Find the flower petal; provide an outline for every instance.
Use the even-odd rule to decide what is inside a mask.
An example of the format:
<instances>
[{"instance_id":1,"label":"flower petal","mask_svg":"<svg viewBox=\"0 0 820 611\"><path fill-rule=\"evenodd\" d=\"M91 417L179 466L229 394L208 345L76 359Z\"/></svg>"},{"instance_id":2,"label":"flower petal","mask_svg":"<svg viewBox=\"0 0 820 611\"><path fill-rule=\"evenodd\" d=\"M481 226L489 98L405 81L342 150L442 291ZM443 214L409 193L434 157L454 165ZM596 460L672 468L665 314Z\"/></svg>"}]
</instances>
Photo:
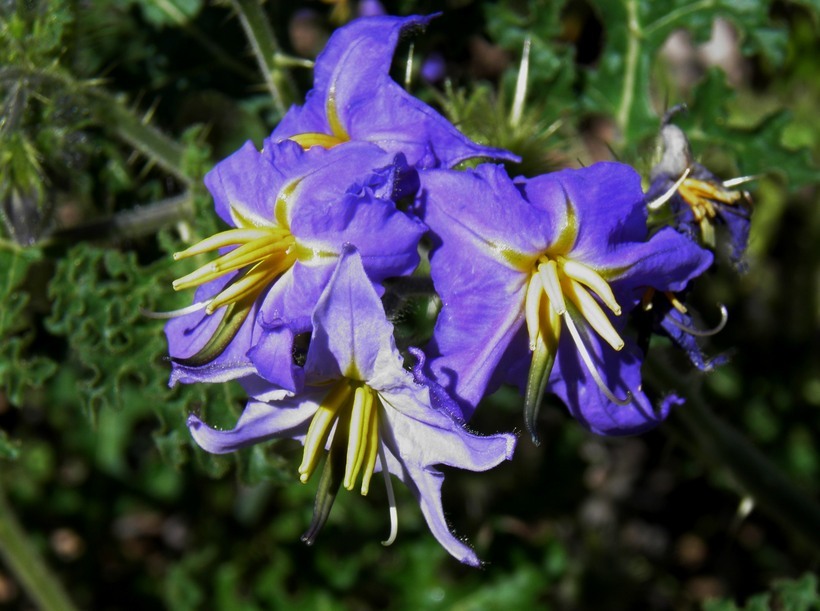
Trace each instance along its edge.
<instances>
[{"instance_id":1,"label":"flower petal","mask_svg":"<svg viewBox=\"0 0 820 611\"><path fill-rule=\"evenodd\" d=\"M388 152L404 152L410 165L428 167L435 163L449 168L465 159L480 156L517 160L516 156L504 151L475 144L454 128L451 123L431 108L409 94L388 76L393 55L400 36L411 29L424 27L432 17L413 16L405 18L386 16L359 19L335 31L315 65L315 88L308 95L304 106L290 109L271 136L278 140L308 132L331 134L342 131L351 139L373 142Z\"/></svg>"},{"instance_id":2,"label":"flower petal","mask_svg":"<svg viewBox=\"0 0 820 611\"><path fill-rule=\"evenodd\" d=\"M353 246L345 246L335 270L313 313L313 333L305 367L307 375L314 379L330 379L344 376L359 380L368 381L386 369L391 370L400 369L401 358L395 346L392 324L386 319L381 301L364 271L360 254Z\"/></svg>"},{"instance_id":3,"label":"flower petal","mask_svg":"<svg viewBox=\"0 0 820 611\"><path fill-rule=\"evenodd\" d=\"M303 439L310 421L319 405L316 401L321 399L323 393L314 392L298 398L292 398L272 404L253 400L248 402L234 429L222 431L209 427L197 416L193 414L189 415L187 425L196 443L208 452L220 454L230 452L275 438Z\"/></svg>"}]
</instances>

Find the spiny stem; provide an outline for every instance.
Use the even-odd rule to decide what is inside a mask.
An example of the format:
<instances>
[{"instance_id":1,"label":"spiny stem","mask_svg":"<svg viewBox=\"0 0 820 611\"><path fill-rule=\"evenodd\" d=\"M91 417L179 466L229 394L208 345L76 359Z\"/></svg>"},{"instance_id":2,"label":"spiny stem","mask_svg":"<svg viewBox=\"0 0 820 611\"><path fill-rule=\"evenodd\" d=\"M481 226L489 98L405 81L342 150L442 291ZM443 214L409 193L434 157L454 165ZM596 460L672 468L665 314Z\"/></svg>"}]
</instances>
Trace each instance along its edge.
<instances>
[{"instance_id":1,"label":"spiny stem","mask_svg":"<svg viewBox=\"0 0 820 611\"><path fill-rule=\"evenodd\" d=\"M638 18L638 11L637 0L625 0L628 18L628 41L624 79L622 93L617 115L617 122L622 134L627 137L630 119L630 115L634 98L636 81L636 73L638 68L640 40L642 35L641 28Z\"/></svg>"},{"instance_id":2,"label":"spiny stem","mask_svg":"<svg viewBox=\"0 0 820 611\"><path fill-rule=\"evenodd\" d=\"M238 15L241 23L257 61L260 70L273 99L275 107L283 115L291 102L295 97L295 86L289 75L275 60L280 51L279 46L268 20L258 0L232 0L232 4Z\"/></svg>"},{"instance_id":3,"label":"spiny stem","mask_svg":"<svg viewBox=\"0 0 820 611\"><path fill-rule=\"evenodd\" d=\"M186 184L190 184L192 179L183 168L183 156L184 150L182 146L136 115L112 95L98 88L94 88L88 91L94 107L93 111L96 116L112 127L119 137Z\"/></svg>"},{"instance_id":4,"label":"spiny stem","mask_svg":"<svg viewBox=\"0 0 820 611\"><path fill-rule=\"evenodd\" d=\"M37 607L46 611L72 611L76 609L59 581L46 565L43 559L31 544L5 496L4 492L0 489L0 554L9 568L15 575Z\"/></svg>"},{"instance_id":5,"label":"spiny stem","mask_svg":"<svg viewBox=\"0 0 820 611\"><path fill-rule=\"evenodd\" d=\"M53 83L78 96L84 96L91 108L92 113L98 122L113 129L118 136L186 184L192 183L192 179L183 169L183 158L184 148L130 110L115 96L100 87L102 81L96 80L79 81L64 71L53 69L44 69L19 66L0 67L0 82L28 78L34 83Z\"/></svg>"},{"instance_id":6,"label":"spiny stem","mask_svg":"<svg viewBox=\"0 0 820 611\"><path fill-rule=\"evenodd\" d=\"M73 227L57 231L45 238L39 245L43 246L61 242L70 243L88 240L125 239L134 239L154 234L160 229L182 219L190 219L194 211L193 196L187 192L180 195L137 207L133 209L119 212L109 217L98 219Z\"/></svg>"}]
</instances>

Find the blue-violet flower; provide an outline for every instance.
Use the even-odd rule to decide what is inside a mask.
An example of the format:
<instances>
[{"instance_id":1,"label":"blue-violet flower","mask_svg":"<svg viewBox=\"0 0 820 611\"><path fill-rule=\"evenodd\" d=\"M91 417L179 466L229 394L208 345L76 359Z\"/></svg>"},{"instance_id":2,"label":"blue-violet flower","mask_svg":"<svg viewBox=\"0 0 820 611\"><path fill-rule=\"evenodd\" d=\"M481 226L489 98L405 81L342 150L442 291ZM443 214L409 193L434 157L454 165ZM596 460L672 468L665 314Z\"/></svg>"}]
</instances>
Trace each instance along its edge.
<instances>
[{"instance_id":1,"label":"blue-violet flower","mask_svg":"<svg viewBox=\"0 0 820 611\"><path fill-rule=\"evenodd\" d=\"M510 180L500 166L482 165L474 171L457 172L438 170L422 171L419 210L436 237L437 246L431 257L431 275L443 303L432 341L432 370L441 383L460 399L467 419L485 393L505 380L526 385L525 420L535 438L535 420L542 396L547 389L562 398L573 415L592 432L609 435L638 433L655 425L665 414L656 414L641 389L640 371L642 356L635 343L622 333L628 313L639 301L646 288L676 292L711 265L712 255L669 227L647 239L646 211L639 176L625 164L599 163L581 170L565 170L529 179Z\"/></svg>"},{"instance_id":2,"label":"blue-violet flower","mask_svg":"<svg viewBox=\"0 0 820 611\"><path fill-rule=\"evenodd\" d=\"M301 369L293 364L292 347L295 334L310 332L310 316L333 271L344 244L353 243L359 246L368 276L374 282L411 272L418 263L417 243L425 228L420 222L399 212L392 200L396 174L408 171L402 154L388 154L370 143L354 142L329 150L318 148L305 151L295 143L266 141L261 154L250 142L210 171L204 181L213 195L218 215L233 228L214 235L174 256L179 259L219 250L222 255L173 283L176 290L198 287L194 304L168 323L166 329L173 366L171 382L217 382L259 374L288 393L297 391L301 384Z\"/></svg>"},{"instance_id":3,"label":"blue-violet flower","mask_svg":"<svg viewBox=\"0 0 820 611\"><path fill-rule=\"evenodd\" d=\"M314 88L308 93L304 106L291 108L271 135L274 140L291 139L306 148L317 146L329 148L350 140L365 140L376 144L387 152L402 152L412 167L451 167L464 160L475 157L517 160L510 152L474 144L436 111L408 93L391 78L389 73L395 48L402 34L425 27L432 17L413 16L407 17L381 16L360 18L334 32L316 63Z\"/></svg>"},{"instance_id":4,"label":"blue-violet flower","mask_svg":"<svg viewBox=\"0 0 820 611\"><path fill-rule=\"evenodd\" d=\"M360 255L350 246L342 253L335 271L314 312L312 337L305 364L306 386L303 393L274 403L250 400L234 430L220 431L208 427L194 414L187 423L196 442L209 452L225 453L273 438L295 438L305 445L299 473L305 483L315 471L325 448L327 453L316 500L313 523L302 539L311 544L327 518L338 487L354 490L361 476L360 493L367 495L374 472L383 471L391 505L391 543L396 533L395 506L389 474L401 480L413 493L434 536L451 555L470 565L480 564L473 550L450 532L443 513L441 491L444 476L434 465L439 464L477 471L486 470L511 457L516 437L505 433L481 438L468 432L432 402L430 389L402 367L402 359L394 343L392 324L387 320L381 303L364 271Z\"/></svg>"}]
</instances>

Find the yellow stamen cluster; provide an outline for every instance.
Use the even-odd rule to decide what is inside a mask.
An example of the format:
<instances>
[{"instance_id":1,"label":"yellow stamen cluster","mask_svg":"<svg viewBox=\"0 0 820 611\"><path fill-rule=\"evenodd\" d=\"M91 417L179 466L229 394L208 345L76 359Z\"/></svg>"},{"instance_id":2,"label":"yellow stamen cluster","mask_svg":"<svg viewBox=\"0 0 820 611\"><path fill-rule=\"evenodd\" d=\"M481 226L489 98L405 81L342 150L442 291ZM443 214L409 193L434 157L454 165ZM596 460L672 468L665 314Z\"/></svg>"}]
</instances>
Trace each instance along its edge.
<instances>
[{"instance_id":1,"label":"yellow stamen cluster","mask_svg":"<svg viewBox=\"0 0 820 611\"><path fill-rule=\"evenodd\" d=\"M291 267L296 259L295 249L296 241L287 229L276 226L239 228L220 232L183 251L174 254L174 259L179 260L226 247L238 246L222 256L173 282L173 289L180 290L195 287L216 279L228 273L245 268L244 272L212 299L204 309L207 314L213 314L218 308L241 300L252 301L268 286Z\"/></svg>"},{"instance_id":2,"label":"yellow stamen cluster","mask_svg":"<svg viewBox=\"0 0 820 611\"><path fill-rule=\"evenodd\" d=\"M713 202L717 202L729 205L736 205L742 198L744 194L740 191L730 191L719 184L699 180L692 178L686 178L680 186L679 191L684 200L690 207L696 221L700 223L705 219L712 220L718 215Z\"/></svg>"},{"instance_id":3,"label":"yellow stamen cluster","mask_svg":"<svg viewBox=\"0 0 820 611\"><path fill-rule=\"evenodd\" d=\"M367 495L379 452L379 425L381 402L376 392L365 383L344 377L334 385L325 397L312 420L305 441L302 462L298 470L302 483L307 482L314 471L331 435L331 443L347 444L346 453L346 463L343 484L347 490L353 490L361 473L361 495Z\"/></svg>"},{"instance_id":4,"label":"yellow stamen cluster","mask_svg":"<svg viewBox=\"0 0 820 611\"><path fill-rule=\"evenodd\" d=\"M561 256L551 256L544 254L538 258L530 277L525 303L525 314L531 350L539 343L539 337L547 345L557 344L561 328L560 319L567 311L566 298L570 301L596 332L616 350L622 350L624 342L593 295L597 296L614 314L621 315L621 310L607 281L593 269L586 265Z\"/></svg>"}]
</instances>

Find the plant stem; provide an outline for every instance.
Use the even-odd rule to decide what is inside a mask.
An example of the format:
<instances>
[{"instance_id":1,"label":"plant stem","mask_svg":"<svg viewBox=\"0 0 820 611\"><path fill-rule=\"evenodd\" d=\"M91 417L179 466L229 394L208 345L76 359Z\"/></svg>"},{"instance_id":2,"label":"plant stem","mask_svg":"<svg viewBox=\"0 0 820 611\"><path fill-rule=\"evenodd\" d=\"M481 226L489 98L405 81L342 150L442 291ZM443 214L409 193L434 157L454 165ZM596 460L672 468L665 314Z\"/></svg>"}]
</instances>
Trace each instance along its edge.
<instances>
[{"instance_id":1,"label":"plant stem","mask_svg":"<svg viewBox=\"0 0 820 611\"><path fill-rule=\"evenodd\" d=\"M236 11L257 61L260 70L273 99L275 107L283 115L291 102L295 97L295 86L289 75L275 60L276 56L280 53L280 48L267 18L258 0L232 0L232 4Z\"/></svg>"},{"instance_id":2,"label":"plant stem","mask_svg":"<svg viewBox=\"0 0 820 611\"><path fill-rule=\"evenodd\" d=\"M154 127L137 116L112 95L98 88L90 88L87 92L94 106L93 112L106 125L110 125L119 137L186 184L190 184L192 179L183 168L183 147L177 142L171 139Z\"/></svg>"},{"instance_id":3,"label":"plant stem","mask_svg":"<svg viewBox=\"0 0 820 611\"><path fill-rule=\"evenodd\" d=\"M97 121L113 130L118 136L186 184L190 184L192 179L183 168L183 147L125 107L119 99L99 86L100 81L79 81L63 71L15 66L0 67L0 80L28 78L35 82L52 82L77 95L85 96Z\"/></svg>"},{"instance_id":4,"label":"plant stem","mask_svg":"<svg viewBox=\"0 0 820 611\"><path fill-rule=\"evenodd\" d=\"M622 134L627 138L634 97L636 81L636 74L639 60L640 42L642 35L641 26L638 20L638 11L637 0L626 0L626 6L628 17L628 43L625 64L625 71L622 94L616 118Z\"/></svg>"},{"instance_id":5,"label":"plant stem","mask_svg":"<svg viewBox=\"0 0 820 611\"><path fill-rule=\"evenodd\" d=\"M40 247L60 243L73 243L89 240L117 240L134 239L154 234L160 229L180 220L192 218L194 212L192 195L187 192L180 195L120 212L108 217L93 220L87 223L54 232L41 242Z\"/></svg>"},{"instance_id":6,"label":"plant stem","mask_svg":"<svg viewBox=\"0 0 820 611\"><path fill-rule=\"evenodd\" d=\"M712 412L701 397L698 386L652 361L648 378L659 379L665 388L675 388L686 399L686 403L674 411L674 418L682 423L710 463L725 468L739 485L754 501L756 505L816 551L820 551L820 505L800 491L793 482L742 434Z\"/></svg>"},{"instance_id":7,"label":"plant stem","mask_svg":"<svg viewBox=\"0 0 820 611\"><path fill-rule=\"evenodd\" d=\"M0 490L0 554L38 608L47 611L72 611L76 609L61 584L48 568L42 558L29 541L2 490Z\"/></svg>"}]
</instances>

